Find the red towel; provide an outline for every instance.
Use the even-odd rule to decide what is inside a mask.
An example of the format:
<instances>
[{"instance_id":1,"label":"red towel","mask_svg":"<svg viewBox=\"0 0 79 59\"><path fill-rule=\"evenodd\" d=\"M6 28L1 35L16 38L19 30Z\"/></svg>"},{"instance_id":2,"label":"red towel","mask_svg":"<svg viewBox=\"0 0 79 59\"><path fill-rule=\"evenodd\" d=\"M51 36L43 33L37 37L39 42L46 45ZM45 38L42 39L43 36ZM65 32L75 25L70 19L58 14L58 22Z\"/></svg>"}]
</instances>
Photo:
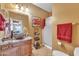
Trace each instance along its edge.
<instances>
[{"instance_id":1,"label":"red towel","mask_svg":"<svg viewBox=\"0 0 79 59\"><path fill-rule=\"evenodd\" d=\"M45 25L45 18L43 18L42 20L41 18L41 23L40 24L42 29L44 29Z\"/></svg>"},{"instance_id":2,"label":"red towel","mask_svg":"<svg viewBox=\"0 0 79 59\"><path fill-rule=\"evenodd\" d=\"M0 15L0 31L3 31L4 29L4 22L5 20L1 14Z\"/></svg>"},{"instance_id":3,"label":"red towel","mask_svg":"<svg viewBox=\"0 0 79 59\"><path fill-rule=\"evenodd\" d=\"M69 42L70 44L72 41L72 23L69 23L65 24L58 24L57 27L57 39Z\"/></svg>"}]
</instances>

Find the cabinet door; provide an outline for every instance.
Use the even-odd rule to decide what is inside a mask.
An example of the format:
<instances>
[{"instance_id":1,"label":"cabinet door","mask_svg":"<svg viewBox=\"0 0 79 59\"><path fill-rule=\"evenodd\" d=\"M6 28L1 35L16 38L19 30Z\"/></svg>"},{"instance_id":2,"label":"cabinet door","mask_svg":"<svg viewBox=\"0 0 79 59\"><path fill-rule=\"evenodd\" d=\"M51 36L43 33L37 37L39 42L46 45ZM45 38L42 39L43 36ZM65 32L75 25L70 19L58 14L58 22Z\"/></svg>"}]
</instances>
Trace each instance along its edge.
<instances>
[{"instance_id":1,"label":"cabinet door","mask_svg":"<svg viewBox=\"0 0 79 59\"><path fill-rule=\"evenodd\" d=\"M25 55L25 44L23 44L20 48L20 55L23 56Z\"/></svg>"},{"instance_id":2,"label":"cabinet door","mask_svg":"<svg viewBox=\"0 0 79 59\"><path fill-rule=\"evenodd\" d=\"M17 50L18 56L24 56L25 54L25 46L24 42L21 42L18 46L18 52Z\"/></svg>"},{"instance_id":3,"label":"cabinet door","mask_svg":"<svg viewBox=\"0 0 79 59\"><path fill-rule=\"evenodd\" d=\"M29 56L32 54L32 42L33 41L29 40L25 43L25 54Z\"/></svg>"},{"instance_id":4,"label":"cabinet door","mask_svg":"<svg viewBox=\"0 0 79 59\"><path fill-rule=\"evenodd\" d=\"M31 41L26 41L25 43L24 41L22 45L20 45L20 55L23 56L28 56L32 54L32 50Z\"/></svg>"},{"instance_id":5,"label":"cabinet door","mask_svg":"<svg viewBox=\"0 0 79 59\"><path fill-rule=\"evenodd\" d=\"M3 56L17 56L19 54L17 53L18 47L15 47L4 51L3 54Z\"/></svg>"}]
</instances>

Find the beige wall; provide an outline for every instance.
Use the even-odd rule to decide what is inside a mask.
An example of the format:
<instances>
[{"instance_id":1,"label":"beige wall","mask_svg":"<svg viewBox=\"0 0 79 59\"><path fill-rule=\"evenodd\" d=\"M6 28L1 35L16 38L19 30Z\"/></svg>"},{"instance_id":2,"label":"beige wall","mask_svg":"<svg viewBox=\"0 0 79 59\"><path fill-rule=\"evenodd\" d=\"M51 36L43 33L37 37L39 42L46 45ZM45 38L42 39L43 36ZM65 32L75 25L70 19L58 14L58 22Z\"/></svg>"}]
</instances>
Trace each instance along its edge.
<instances>
[{"instance_id":1,"label":"beige wall","mask_svg":"<svg viewBox=\"0 0 79 59\"><path fill-rule=\"evenodd\" d=\"M53 24L53 36L54 34L53 39L53 48L63 51L66 53L70 54L68 55L73 55L74 46L75 47L79 45L79 40L78 39L79 37L76 36L79 35L78 32L79 34L78 29L79 31L79 24L76 23L79 23L79 4L55 4L53 5L53 8L52 13L54 18L55 16L55 20ZM70 43L62 42L62 46L59 46L57 43L58 41L56 37L57 35L57 31L56 27L57 29L56 25L59 24L63 24L64 23L73 23L73 29L72 33L73 31L72 37L73 35L72 39L72 43Z\"/></svg>"},{"instance_id":2,"label":"beige wall","mask_svg":"<svg viewBox=\"0 0 79 59\"><path fill-rule=\"evenodd\" d=\"M48 17L48 12L47 12L40 8L32 4L29 4L29 8L33 16L37 16L42 18L47 17Z\"/></svg>"}]
</instances>

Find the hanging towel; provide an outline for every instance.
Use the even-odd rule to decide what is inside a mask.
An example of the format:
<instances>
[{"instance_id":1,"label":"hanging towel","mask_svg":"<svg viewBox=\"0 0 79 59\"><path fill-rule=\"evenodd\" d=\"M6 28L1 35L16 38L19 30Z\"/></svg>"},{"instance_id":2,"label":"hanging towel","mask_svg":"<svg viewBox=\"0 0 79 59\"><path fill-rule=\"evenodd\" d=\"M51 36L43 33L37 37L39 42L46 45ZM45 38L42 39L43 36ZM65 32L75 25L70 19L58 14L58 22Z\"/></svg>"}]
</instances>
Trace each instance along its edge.
<instances>
[{"instance_id":1,"label":"hanging towel","mask_svg":"<svg viewBox=\"0 0 79 59\"><path fill-rule=\"evenodd\" d=\"M5 21L4 17L0 14L0 31L3 31L4 29L4 21Z\"/></svg>"},{"instance_id":2,"label":"hanging towel","mask_svg":"<svg viewBox=\"0 0 79 59\"><path fill-rule=\"evenodd\" d=\"M45 18L42 18L40 24L42 29L44 29L45 25Z\"/></svg>"},{"instance_id":3,"label":"hanging towel","mask_svg":"<svg viewBox=\"0 0 79 59\"><path fill-rule=\"evenodd\" d=\"M65 24L58 24L57 27L57 39L69 42L70 44L72 40L72 23L67 23Z\"/></svg>"}]
</instances>

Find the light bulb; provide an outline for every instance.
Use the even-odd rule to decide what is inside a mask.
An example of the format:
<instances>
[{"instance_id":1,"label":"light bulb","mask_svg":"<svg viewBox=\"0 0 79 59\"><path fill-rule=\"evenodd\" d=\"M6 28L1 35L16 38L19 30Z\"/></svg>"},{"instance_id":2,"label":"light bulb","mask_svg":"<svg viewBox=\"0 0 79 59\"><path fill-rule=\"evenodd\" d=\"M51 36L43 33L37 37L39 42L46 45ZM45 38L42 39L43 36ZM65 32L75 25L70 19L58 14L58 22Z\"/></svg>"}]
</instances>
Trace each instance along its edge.
<instances>
[{"instance_id":1,"label":"light bulb","mask_svg":"<svg viewBox=\"0 0 79 59\"><path fill-rule=\"evenodd\" d=\"M22 5L21 9L23 12L24 9Z\"/></svg>"},{"instance_id":2,"label":"light bulb","mask_svg":"<svg viewBox=\"0 0 79 59\"><path fill-rule=\"evenodd\" d=\"M16 9L19 9L19 7L20 6L16 5Z\"/></svg>"},{"instance_id":3,"label":"light bulb","mask_svg":"<svg viewBox=\"0 0 79 59\"><path fill-rule=\"evenodd\" d=\"M27 11L25 12L29 12L29 9L28 8L24 9Z\"/></svg>"}]
</instances>

